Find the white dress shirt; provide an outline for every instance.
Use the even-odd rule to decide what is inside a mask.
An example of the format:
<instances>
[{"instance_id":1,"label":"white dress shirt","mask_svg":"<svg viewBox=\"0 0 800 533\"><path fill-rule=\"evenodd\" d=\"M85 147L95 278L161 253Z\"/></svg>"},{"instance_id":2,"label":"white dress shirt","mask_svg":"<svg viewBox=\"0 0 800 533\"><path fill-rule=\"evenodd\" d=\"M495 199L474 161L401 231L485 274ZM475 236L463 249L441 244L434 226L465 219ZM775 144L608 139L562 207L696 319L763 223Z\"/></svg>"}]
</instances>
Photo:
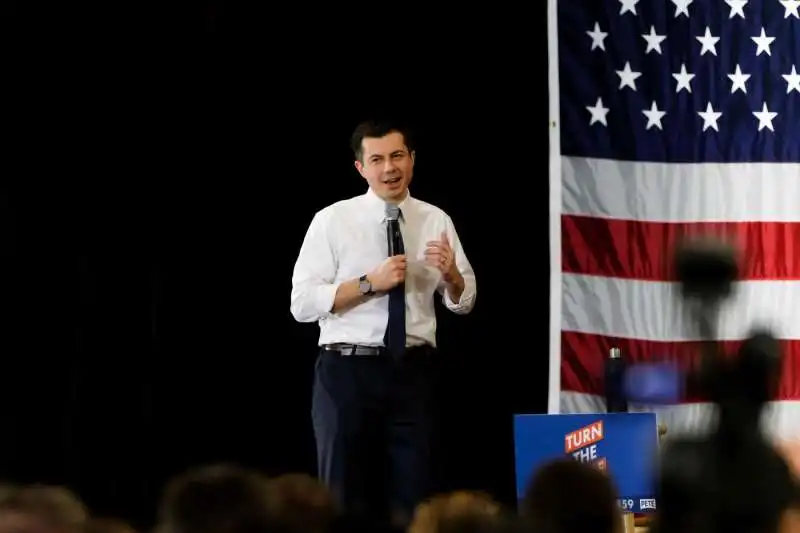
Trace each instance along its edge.
<instances>
[{"instance_id":1,"label":"white dress shirt","mask_svg":"<svg viewBox=\"0 0 800 533\"><path fill-rule=\"evenodd\" d=\"M338 202L316 213L307 231L293 273L290 309L295 319L300 322L318 322L320 327L319 345L343 343L382 347L388 317L388 295L379 295L341 313L331 313L338 285L371 272L388 257L386 229L385 202L369 189L366 194ZM433 298L436 292L442 295L445 306L454 313L467 314L473 309L476 296L476 279L472 268L463 250L452 220L442 209L408 196L399 206L402 213L400 224L407 258L406 291L406 318L407 346L427 344L436 347L436 321ZM441 274L436 268L425 264L426 242L440 239L443 231L447 234L457 267L464 279L464 288L459 302L453 302L446 293Z\"/></svg>"}]
</instances>

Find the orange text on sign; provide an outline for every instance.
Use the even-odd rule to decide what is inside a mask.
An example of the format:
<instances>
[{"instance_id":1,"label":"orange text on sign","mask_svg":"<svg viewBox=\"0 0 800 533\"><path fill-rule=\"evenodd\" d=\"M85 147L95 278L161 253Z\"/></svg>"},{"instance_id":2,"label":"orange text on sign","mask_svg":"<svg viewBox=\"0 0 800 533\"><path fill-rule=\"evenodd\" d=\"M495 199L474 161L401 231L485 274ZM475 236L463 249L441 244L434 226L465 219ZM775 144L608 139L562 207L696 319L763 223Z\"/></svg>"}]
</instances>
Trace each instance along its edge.
<instances>
[{"instance_id":1,"label":"orange text on sign","mask_svg":"<svg viewBox=\"0 0 800 533\"><path fill-rule=\"evenodd\" d=\"M602 441L604 437L604 425L602 419L565 435L565 453L570 454L577 450Z\"/></svg>"}]
</instances>

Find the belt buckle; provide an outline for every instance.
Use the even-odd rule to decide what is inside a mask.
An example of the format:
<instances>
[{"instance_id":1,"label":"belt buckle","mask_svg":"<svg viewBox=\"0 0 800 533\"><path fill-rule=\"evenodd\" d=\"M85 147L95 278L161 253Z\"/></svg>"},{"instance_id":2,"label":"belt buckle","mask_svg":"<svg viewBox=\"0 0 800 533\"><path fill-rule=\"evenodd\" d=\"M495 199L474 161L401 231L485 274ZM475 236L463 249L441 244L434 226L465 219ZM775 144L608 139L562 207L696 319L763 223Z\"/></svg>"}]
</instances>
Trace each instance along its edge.
<instances>
[{"instance_id":1,"label":"belt buckle","mask_svg":"<svg viewBox=\"0 0 800 533\"><path fill-rule=\"evenodd\" d=\"M342 356L352 357L365 356L376 356L381 354L382 348L377 346L364 346L346 343L339 343L325 346L327 350L338 352Z\"/></svg>"},{"instance_id":2,"label":"belt buckle","mask_svg":"<svg viewBox=\"0 0 800 533\"><path fill-rule=\"evenodd\" d=\"M380 348L378 347L370 346L352 345L348 347L348 351L347 355L358 357L368 357L380 355Z\"/></svg>"},{"instance_id":3,"label":"belt buckle","mask_svg":"<svg viewBox=\"0 0 800 533\"><path fill-rule=\"evenodd\" d=\"M371 346L361 346L355 345L352 350L351 354L355 356L366 356L368 357L380 355L380 348Z\"/></svg>"},{"instance_id":4,"label":"belt buckle","mask_svg":"<svg viewBox=\"0 0 800 533\"><path fill-rule=\"evenodd\" d=\"M331 346L331 350L332 349L337 352L342 356L346 356L349 357L358 355L357 350L358 352L359 346L354 344L339 343Z\"/></svg>"}]
</instances>

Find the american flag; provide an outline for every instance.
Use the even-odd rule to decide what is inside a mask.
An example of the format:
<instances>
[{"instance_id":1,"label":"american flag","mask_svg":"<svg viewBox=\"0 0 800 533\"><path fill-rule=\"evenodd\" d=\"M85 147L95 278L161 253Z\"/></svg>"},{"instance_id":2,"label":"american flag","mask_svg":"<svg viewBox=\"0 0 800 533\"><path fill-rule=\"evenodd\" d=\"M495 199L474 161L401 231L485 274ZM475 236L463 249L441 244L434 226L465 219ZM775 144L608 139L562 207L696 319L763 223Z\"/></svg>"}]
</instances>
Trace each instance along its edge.
<instances>
[{"instance_id":1,"label":"american flag","mask_svg":"<svg viewBox=\"0 0 800 533\"><path fill-rule=\"evenodd\" d=\"M686 235L713 234L733 240L742 252L741 273L735 296L723 309L717 334L733 349L757 324L772 326L781 339L785 360L780 388L765 420L768 431L780 438L800 438L800 0L549 0L551 143L551 233L552 251L550 412L604 412L603 365L611 347L619 347L633 362L696 358L696 331L680 304L671 267L673 246ZM686 398L681 404L655 409L672 434L706 428L713 407L701 398Z\"/></svg>"}]
</instances>

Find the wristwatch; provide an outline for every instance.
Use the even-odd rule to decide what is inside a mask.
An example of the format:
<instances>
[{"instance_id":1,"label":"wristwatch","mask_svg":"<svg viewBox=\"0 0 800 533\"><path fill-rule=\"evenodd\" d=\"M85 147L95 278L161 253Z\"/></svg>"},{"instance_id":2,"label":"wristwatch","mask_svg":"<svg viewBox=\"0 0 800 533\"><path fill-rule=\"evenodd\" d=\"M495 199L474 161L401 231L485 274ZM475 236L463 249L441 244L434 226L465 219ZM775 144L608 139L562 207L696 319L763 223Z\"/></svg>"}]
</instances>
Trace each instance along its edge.
<instances>
[{"instance_id":1,"label":"wristwatch","mask_svg":"<svg viewBox=\"0 0 800 533\"><path fill-rule=\"evenodd\" d=\"M362 295L368 296L374 294L371 282L367 278L366 274L359 277L359 289Z\"/></svg>"}]
</instances>

